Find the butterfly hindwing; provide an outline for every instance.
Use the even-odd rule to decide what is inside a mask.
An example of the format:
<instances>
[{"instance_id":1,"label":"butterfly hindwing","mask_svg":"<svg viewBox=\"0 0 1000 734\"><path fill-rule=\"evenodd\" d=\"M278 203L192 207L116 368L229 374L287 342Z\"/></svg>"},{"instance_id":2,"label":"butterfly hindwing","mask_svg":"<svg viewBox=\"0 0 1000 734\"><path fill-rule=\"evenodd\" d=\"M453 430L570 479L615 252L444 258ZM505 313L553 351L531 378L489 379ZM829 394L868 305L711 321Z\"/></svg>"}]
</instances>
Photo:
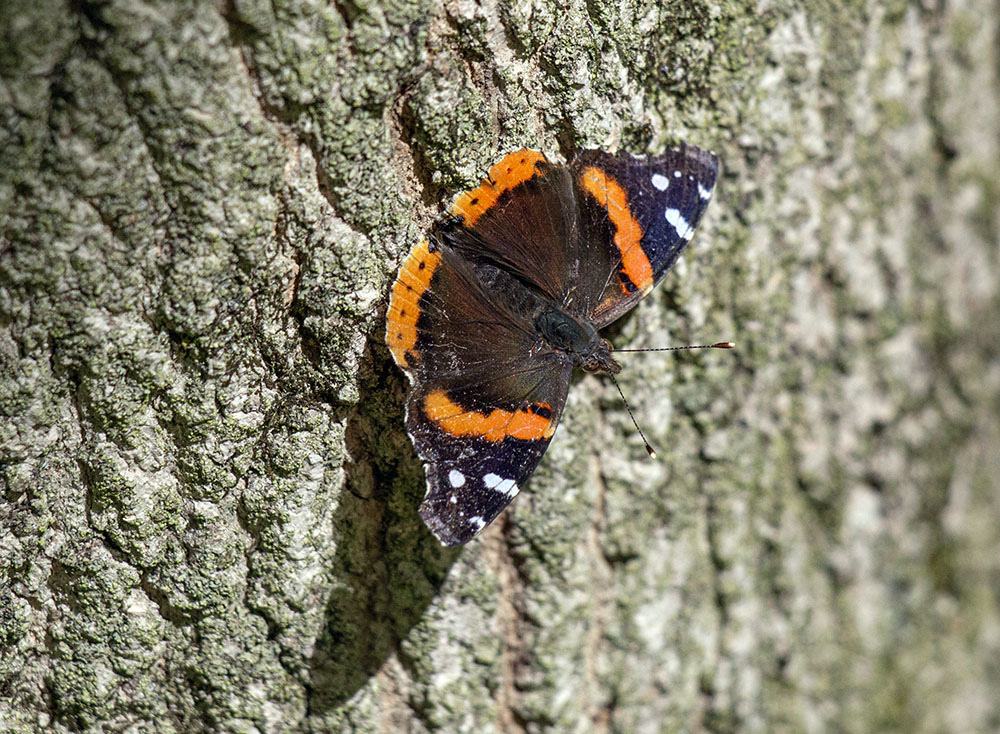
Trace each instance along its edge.
<instances>
[{"instance_id":1,"label":"butterfly hindwing","mask_svg":"<svg viewBox=\"0 0 1000 734\"><path fill-rule=\"evenodd\" d=\"M453 219L446 223L450 244L468 260L491 262L548 298L558 302L563 298L569 274L575 266L572 251L566 248L566 243L575 241L577 220L572 176L565 166L551 164L540 152L522 149L509 154L491 168L488 176L477 188L458 197L450 209Z\"/></svg>"}]
</instances>

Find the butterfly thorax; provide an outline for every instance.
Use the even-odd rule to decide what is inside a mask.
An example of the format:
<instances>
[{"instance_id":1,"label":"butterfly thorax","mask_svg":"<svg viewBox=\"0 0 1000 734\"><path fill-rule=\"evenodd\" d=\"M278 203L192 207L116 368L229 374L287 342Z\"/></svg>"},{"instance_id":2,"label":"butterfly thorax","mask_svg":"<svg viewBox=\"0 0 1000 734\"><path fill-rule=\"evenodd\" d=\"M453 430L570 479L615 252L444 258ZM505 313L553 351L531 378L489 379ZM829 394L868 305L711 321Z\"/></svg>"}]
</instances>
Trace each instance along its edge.
<instances>
[{"instance_id":1,"label":"butterfly thorax","mask_svg":"<svg viewBox=\"0 0 1000 734\"><path fill-rule=\"evenodd\" d=\"M621 367L611 356L611 344L601 337L591 324L577 319L557 306L551 304L541 307L532 321L538 334L550 348L568 358L575 367L579 367L589 372L605 371L614 374L620 373Z\"/></svg>"},{"instance_id":2,"label":"butterfly thorax","mask_svg":"<svg viewBox=\"0 0 1000 734\"><path fill-rule=\"evenodd\" d=\"M611 344L601 337L590 323L576 317L540 292L524 283L505 269L490 262L481 262L474 265L476 275L481 285L514 312L531 322L542 345L547 347L574 366L590 372L606 371L616 375L621 370L620 366L611 356Z\"/></svg>"}]
</instances>

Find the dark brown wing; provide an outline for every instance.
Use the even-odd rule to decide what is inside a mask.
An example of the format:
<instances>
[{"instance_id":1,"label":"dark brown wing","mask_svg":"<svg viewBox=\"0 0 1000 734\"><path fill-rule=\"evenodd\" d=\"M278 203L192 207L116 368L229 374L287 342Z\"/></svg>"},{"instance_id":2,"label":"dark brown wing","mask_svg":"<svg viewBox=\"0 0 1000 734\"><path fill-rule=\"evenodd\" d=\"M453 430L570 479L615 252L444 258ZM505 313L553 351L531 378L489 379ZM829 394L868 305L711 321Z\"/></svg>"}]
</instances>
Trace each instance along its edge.
<instances>
[{"instance_id":1,"label":"dark brown wing","mask_svg":"<svg viewBox=\"0 0 1000 734\"><path fill-rule=\"evenodd\" d=\"M452 220L441 224L448 230L444 235L450 244L467 259L475 263L487 261L495 264L552 301L562 302L576 264L565 244L576 239L576 205L572 177L566 167L549 163L543 154L525 148L508 155L490 169L488 177L475 189L459 196L451 208Z\"/></svg>"},{"instance_id":2,"label":"dark brown wing","mask_svg":"<svg viewBox=\"0 0 1000 734\"><path fill-rule=\"evenodd\" d=\"M421 242L410 253L393 288L387 319L386 341L397 364L404 369L413 384L407 403L406 425L419 455L425 462L427 492L419 512L431 530L444 545L458 545L471 539L506 507L534 469L548 445L566 401L570 370L551 354L532 356L535 335L530 323L481 286L470 262L449 246Z\"/></svg>"}]
</instances>

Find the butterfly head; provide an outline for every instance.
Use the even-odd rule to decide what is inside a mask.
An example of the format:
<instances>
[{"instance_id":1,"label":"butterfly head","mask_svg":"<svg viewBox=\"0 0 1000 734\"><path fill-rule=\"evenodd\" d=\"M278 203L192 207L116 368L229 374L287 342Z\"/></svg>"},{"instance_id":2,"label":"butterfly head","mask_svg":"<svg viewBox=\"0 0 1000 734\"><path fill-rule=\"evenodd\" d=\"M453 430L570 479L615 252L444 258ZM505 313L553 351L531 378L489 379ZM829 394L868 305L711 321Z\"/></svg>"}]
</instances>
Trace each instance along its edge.
<instances>
[{"instance_id":1,"label":"butterfly head","mask_svg":"<svg viewBox=\"0 0 1000 734\"><path fill-rule=\"evenodd\" d=\"M618 374L621 370L621 366L611 355L612 347L609 341L605 339L600 339L598 344L583 356L582 366L585 371L590 372L607 372L611 374Z\"/></svg>"}]
</instances>

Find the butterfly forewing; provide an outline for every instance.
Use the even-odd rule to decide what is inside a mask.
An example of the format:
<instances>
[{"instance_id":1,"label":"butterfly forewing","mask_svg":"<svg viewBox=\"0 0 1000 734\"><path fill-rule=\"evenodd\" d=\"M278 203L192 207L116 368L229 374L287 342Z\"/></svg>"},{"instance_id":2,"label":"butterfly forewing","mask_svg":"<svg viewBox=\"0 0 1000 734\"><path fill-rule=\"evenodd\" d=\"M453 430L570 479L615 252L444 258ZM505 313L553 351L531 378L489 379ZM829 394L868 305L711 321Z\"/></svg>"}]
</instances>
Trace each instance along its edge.
<instances>
[{"instance_id":1,"label":"butterfly forewing","mask_svg":"<svg viewBox=\"0 0 1000 734\"><path fill-rule=\"evenodd\" d=\"M426 395L408 405L409 426L420 455L426 460L427 492L418 512L444 546L466 543L491 522L517 495L547 449L566 399L570 376L557 370L539 373L540 381L518 404L468 409L461 413L438 396L433 396L433 411L427 411ZM458 406L468 393L497 386L468 384L463 390L450 391L448 398L455 397L454 406ZM449 416L433 421L428 415Z\"/></svg>"},{"instance_id":2,"label":"butterfly forewing","mask_svg":"<svg viewBox=\"0 0 1000 734\"><path fill-rule=\"evenodd\" d=\"M682 144L661 155L638 158L627 153L612 154L600 151L583 151L571 163L577 185L581 229L579 249L589 265L580 269L587 306L586 314L598 329L612 322L630 309L661 280L690 241L710 199L716 180L718 166L715 154Z\"/></svg>"},{"instance_id":3,"label":"butterfly forewing","mask_svg":"<svg viewBox=\"0 0 1000 734\"><path fill-rule=\"evenodd\" d=\"M387 342L395 360L410 376L413 386L407 400L407 428L419 456L425 463L428 491L419 512L433 533L445 546L467 542L509 504L537 464L548 445L565 403L569 380L568 369L550 355L531 356L534 334L530 322L480 285L473 264L446 244L425 242L415 248L404 263L394 287L387 320Z\"/></svg>"}]
</instances>

